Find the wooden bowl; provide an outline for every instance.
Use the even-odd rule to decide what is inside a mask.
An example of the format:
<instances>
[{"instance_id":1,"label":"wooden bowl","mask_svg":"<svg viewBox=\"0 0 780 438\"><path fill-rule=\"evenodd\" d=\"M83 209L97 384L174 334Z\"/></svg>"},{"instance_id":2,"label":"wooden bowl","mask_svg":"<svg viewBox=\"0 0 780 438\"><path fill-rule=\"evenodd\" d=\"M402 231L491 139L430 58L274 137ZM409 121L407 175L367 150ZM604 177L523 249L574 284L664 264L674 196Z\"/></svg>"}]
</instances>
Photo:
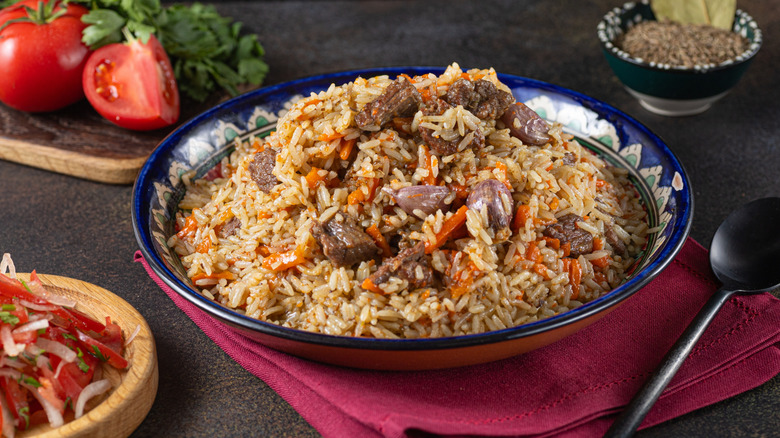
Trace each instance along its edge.
<instances>
[{"instance_id":1,"label":"wooden bowl","mask_svg":"<svg viewBox=\"0 0 780 438\"><path fill-rule=\"evenodd\" d=\"M121 327L125 339L129 338L136 329L141 328L131 343L126 348L124 357L130 362L126 370L118 370L103 363L103 376L111 381L113 389L89 402L84 415L57 428L52 428L47 424L38 425L23 431L17 431L16 437L68 437L113 438L129 436L143 420L149 411L154 401L158 385L158 370L155 344L150 328L140 313L123 299L107 290L92 284L66 277L38 274L41 281L50 292L77 301L76 309L103 323L107 315ZM19 273L17 277L25 281L29 280L29 274Z\"/></svg>"}]
</instances>

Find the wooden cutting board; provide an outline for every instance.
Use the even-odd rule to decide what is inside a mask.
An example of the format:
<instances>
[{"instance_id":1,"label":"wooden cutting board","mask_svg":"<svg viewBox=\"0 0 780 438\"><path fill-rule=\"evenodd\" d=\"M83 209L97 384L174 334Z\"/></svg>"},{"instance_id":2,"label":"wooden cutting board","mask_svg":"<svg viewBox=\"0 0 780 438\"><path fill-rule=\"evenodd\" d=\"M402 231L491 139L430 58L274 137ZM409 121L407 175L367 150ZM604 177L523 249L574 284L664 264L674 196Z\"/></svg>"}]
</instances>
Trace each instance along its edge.
<instances>
[{"instance_id":1,"label":"wooden cutting board","mask_svg":"<svg viewBox=\"0 0 780 438\"><path fill-rule=\"evenodd\" d=\"M55 172L99 182L114 184L132 184L147 158L157 145L162 140L180 124L222 100L225 96L216 96L205 103L182 102L182 113L178 123L168 128L145 132L127 130L114 125L103 118L85 100L55 112L39 114L31 114L14 110L0 103L0 159L11 161Z\"/></svg>"}]
</instances>

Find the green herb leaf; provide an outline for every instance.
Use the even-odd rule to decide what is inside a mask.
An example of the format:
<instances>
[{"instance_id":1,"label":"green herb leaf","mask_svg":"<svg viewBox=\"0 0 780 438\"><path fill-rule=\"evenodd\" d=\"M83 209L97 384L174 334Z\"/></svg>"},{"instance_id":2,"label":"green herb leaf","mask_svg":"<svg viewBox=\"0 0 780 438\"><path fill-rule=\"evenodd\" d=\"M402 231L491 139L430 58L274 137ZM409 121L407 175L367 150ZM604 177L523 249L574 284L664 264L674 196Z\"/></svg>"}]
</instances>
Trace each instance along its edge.
<instances>
[{"instance_id":1,"label":"green herb leaf","mask_svg":"<svg viewBox=\"0 0 780 438\"><path fill-rule=\"evenodd\" d=\"M29 428L29 424L30 420L29 415L29 406L25 406L18 411L19 416L25 421L25 429Z\"/></svg>"},{"instance_id":2,"label":"green herb leaf","mask_svg":"<svg viewBox=\"0 0 780 438\"><path fill-rule=\"evenodd\" d=\"M93 345L92 348L92 353L95 357L104 362L108 362L108 357L104 356L97 346Z\"/></svg>"},{"instance_id":3,"label":"green herb leaf","mask_svg":"<svg viewBox=\"0 0 780 438\"><path fill-rule=\"evenodd\" d=\"M76 3L82 3L92 11L81 19L89 25L83 32L83 42L94 49L106 44L124 41L121 29L125 28L144 43L153 33L163 46L172 63L180 93L202 102L220 87L233 95L238 94L240 86L248 84L256 86L261 84L268 72L268 66L263 59L265 52L256 35L241 35L242 24L219 14L214 6L198 3L186 4L173 4L163 8L158 0L70 0Z\"/></svg>"},{"instance_id":4,"label":"green herb leaf","mask_svg":"<svg viewBox=\"0 0 780 438\"><path fill-rule=\"evenodd\" d=\"M78 368L84 373L86 373L89 371L89 367L83 359L84 358L79 357L77 363Z\"/></svg>"},{"instance_id":5,"label":"green herb leaf","mask_svg":"<svg viewBox=\"0 0 780 438\"><path fill-rule=\"evenodd\" d=\"M155 29L153 26L147 25L137 21L128 21L126 26L128 30L132 32L143 44L147 43L149 39L151 34L155 33Z\"/></svg>"},{"instance_id":6,"label":"green herb leaf","mask_svg":"<svg viewBox=\"0 0 780 438\"><path fill-rule=\"evenodd\" d=\"M89 25L84 30L82 34L82 42L94 49L113 43L121 42L123 38L121 30L124 26L127 20L115 11L106 9L97 9L90 12L82 17L82 21Z\"/></svg>"},{"instance_id":7,"label":"green herb leaf","mask_svg":"<svg viewBox=\"0 0 780 438\"><path fill-rule=\"evenodd\" d=\"M20 322L19 318L15 315L13 315L6 311L1 311L0 314L0 321L1 321L8 324L15 325L19 323Z\"/></svg>"},{"instance_id":8,"label":"green herb leaf","mask_svg":"<svg viewBox=\"0 0 780 438\"><path fill-rule=\"evenodd\" d=\"M34 378L30 376L23 378L23 380L24 382L34 387L38 388L42 386L42 385L39 381Z\"/></svg>"},{"instance_id":9,"label":"green herb leaf","mask_svg":"<svg viewBox=\"0 0 780 438\"><path fill-rule=\"evenodd\" d=\"M16 306L13 304L3 304L2 307L2 311L14 311L16 310Z\"/></svg>"}]
</instances>

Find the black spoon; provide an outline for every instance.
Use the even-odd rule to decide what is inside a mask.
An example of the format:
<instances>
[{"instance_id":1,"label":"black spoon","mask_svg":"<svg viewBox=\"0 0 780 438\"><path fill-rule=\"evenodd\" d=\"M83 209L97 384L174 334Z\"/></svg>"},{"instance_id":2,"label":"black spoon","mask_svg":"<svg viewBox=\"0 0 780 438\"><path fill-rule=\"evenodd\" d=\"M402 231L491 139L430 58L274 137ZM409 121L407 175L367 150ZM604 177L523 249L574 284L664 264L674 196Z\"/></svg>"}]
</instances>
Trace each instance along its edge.
<instances>
[{"instance_id":1,"label":"black spoon","mask_svg":"<svg viewBox=\"0 0 780 438\"><path fill-rule=\"evenodd\" d=\"M714 234L710 250L710 264L714 273L723 285L707 302L664 358L660 366L609 429L605 437L627 437L632 435L673 377L724 303L735 293L745 294L762 293L780 286L780 197L758 199L744 205L729 215Z\"/></svg>"}]
</instances>

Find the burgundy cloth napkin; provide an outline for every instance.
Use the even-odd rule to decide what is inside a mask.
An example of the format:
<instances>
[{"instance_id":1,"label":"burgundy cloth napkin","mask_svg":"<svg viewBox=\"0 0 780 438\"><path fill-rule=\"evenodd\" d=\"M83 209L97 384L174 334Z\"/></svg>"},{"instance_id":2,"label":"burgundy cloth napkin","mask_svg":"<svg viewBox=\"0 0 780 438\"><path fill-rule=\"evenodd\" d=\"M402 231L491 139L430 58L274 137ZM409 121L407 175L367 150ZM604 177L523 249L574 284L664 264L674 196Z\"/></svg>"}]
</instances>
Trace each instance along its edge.
<instances>
[{"instance_id":1,"label":"burgundy cloth napkin","mask_svg":"<svg viewBox=\"0 0 780 438\"><path fill-rule=\"evenodd\" d=\"M482 365L426 372L385 372L350 369L312 362L269 349L210 317L171 290L151 270L139 252L135 255L158 285L217 344L247 370L264 380L325 437L400 437L423 434L505 436L601 436L653 370L718 285L709 268L706 250L690 238L672 264L656 279L602 319L579 332L549 346L519 356ZM654 425L761 385L780 372L780 300L769 294L734 297L724 306L641 426Z\"/></svg>"}]
</instances>

